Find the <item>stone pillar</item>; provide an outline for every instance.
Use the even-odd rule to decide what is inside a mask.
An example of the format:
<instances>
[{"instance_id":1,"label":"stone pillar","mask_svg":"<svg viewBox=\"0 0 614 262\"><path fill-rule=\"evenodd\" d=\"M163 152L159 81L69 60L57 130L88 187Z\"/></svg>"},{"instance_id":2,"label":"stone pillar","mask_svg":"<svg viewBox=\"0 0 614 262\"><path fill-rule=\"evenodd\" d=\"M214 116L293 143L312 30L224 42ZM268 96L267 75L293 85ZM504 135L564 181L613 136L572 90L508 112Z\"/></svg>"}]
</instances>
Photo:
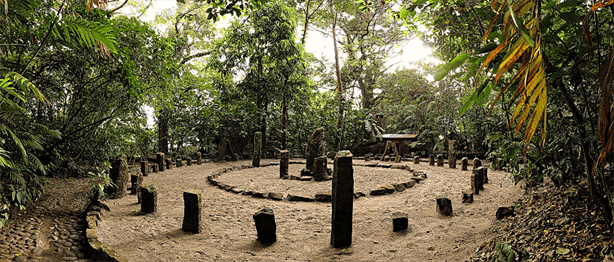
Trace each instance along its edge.
<instances>
[{"instance_id":1,"label":"stone pillar","mask_svg":"<svg viewBox=\"0 0 614 262\"><path fill-rule=\"evenodd\" d=\"M453 212L451 202L449 199L442 196L437 196L436 200L437 210L440 214L447 216L453 215L452 214Z\"/></svg>"},{"instance_id":2,"label":"stone pillar","mask_svg":"<svg viewBox=\"0 0 614 262\"><path fill-rule=\"evenodd\" d=\"M438 154L437 157L437 166L443 166L444 164L444 162L442 154Z\"/></svg>"},{"instance_id":3,"label":"stone pillar","mask_svg":"<svg viewBox=\"0 0 614 262\"><path fill-rule=\"evenodd\" d=\"M352 161L352 154L348 151L341 151L337 153L334 162L334 171L332 183L332 217L331 244L336 248L350 246L352 242L352 225L353 205L354 185Z\"/></svg>"},{"instance_id":4,"label":"stone pillar","mask_svg":"<svg viewBox=\"0 0 614 262\"><path fill-rule=\"evenodd\" d=\"M419 164L420 162L420 157L418 156L414 156L414 164Z\"/></svg>"},{"instance_id":5,"label":"stone pillar","mask_svg":"<svg viewBox=\"0 0 614 262\"><path fill-rule=\"evenodd\" d=\"M484 168L482 167L478 167L480 168L475 168L472 170L471 181L471 189L474 195L479 195L479 190L481 190L483 181L481 168Z\"/></svg>"},{"instance_id":6,"label":"stone pillar","mask_svg":"<svg viewBox=\"0 0 614 262\"><path fill-rule=\"evenodd\" d=\"M143 175L144 176L148 176L148 162L146 161L141 161L141 171Z\"/></svg>"},{"instance_id":7,"label":"stone pillar","mask_svg":"<svg viewBox=\"0 0 614 262\"><path fill-rule=\"evenodd\" d=\"M456 140L449 140L448 142L449 146L449 150L448 155L449 159L448 164L449 164L449 168L456 168L456 151L455 146Z\"/></svg>"},{"instance_id":8,"label":"stone pillar","mask_svg":"<svg viewBox=\"0 0 614 262\"><path fill-rule=\"evenodd\" d=\"M282 178L289 175L288 173L289 163L289 151L287 150L283 150L281 151L280 152L280 178Z\"/></svg>"},{"instance_id":9,"label":"stone pillar","mask_svg":"<svg viewBox=\"0 0 614 262\"><path fill-rule=\"evenodd\" d=\"M155 185L151 185L147 186L141 187L141 212L146 213L152 213L156 211L157 207L157 189Z\"/></svg>"},{"instance_id":10,"label":"stone pillar","mask_svg":"<svg viewBox=\"0 0 614 262\"><path fill-rule=\"evenodd\" d=\"M197 165L201 165L202 163L202 156L201 152L196 152L196 158L197 156L196 161Z\"/></svg>"},{"instance_id":11,"label":"stone pillar","mask_svg":"<svg viewBox=\"0 0 614 262\"><path fill-rule=\"evenodd\" d=\"M130 179L128 172L128 168L126 159L126 155L122 154L119 158L113 161L109 176L113 183L114 183L115 187L109 189L109 194L115 194L115 198L122 198L126 196L126 193Z\"/></svg>"},{"instance_id":12,"label":"stone pillar","mask_svg":"<svg viewBox=\"0 0 614 262\"><path fill-rule=\"evenodd\" d=\"M325 156L320 156L315 158L314 169L313 177L315 181L323 181L326 175L327 161L327 157Z\"/></svg>"},{"instance_id":13,"label":"stone pillar","mask_svg":"<svg viewBox=\"0 0 614 262\"><path fill-rule=\"evenodd\" d=\"M183 160L180 158L179 157L176 161L176 167L182 167L183 163Z\"/></svg>"},{"instance_id":14,"label":"stone pillar","mask_svg":"<svg viewBox=\"0 0 614 262\"><path fill-rule=\"evenodd\" d=\"M187 159L187 163L186 161L187 165L187 166L191 166L192 162L192 160L189 156Z\"/></svg>"},{"instance_id":15,"label":"stone pillar","mask_svg":"<svg viewBox=\"0 0 614 262\"><path fill-rule=\"evenodd\" d=\"M434 154L429 154L429 165L434 166L435 164L435 158Z\"/></svg>"},{"instance_id":16,"label":"stone pillar","mask_svg":"<svg viewBox=\"0 0 614 262\"><path fill-rule=\"evenodd\" d=\"M473 167L474 169L481 166L481 160L476 157L475 159L474 157L473 163Z\"/></svg>"},{"instance_id":17,"label":"stone pillar","mask_svg":"<svg viewBox=\"0 0 614 262\"><path fill-rule=\"evenodd\" d=\"M165 158L166 165L166 169L172 169L172 160L168 158L166 160Z\"/></svg>"},{"instance_id":18,"label":"stone pillar","mask_svg":"<svg viewBox=\"0 0 614 262\"><path fill-rule=\"evenodd\" d=\"M365 153L365 157L364 161L370 161L371 155L371 153L367 153L366 155Z\"/></svg>"},{"instance_id":19,"label":"stone pillar","mask_svg":"<svg viewBox=\"0 0 614 262\"><path fill-rule=\"evenodd\" d=\"M461 170L467 170L468 163L468 159L467 157L463 157L461 161Z\"/></svg>"},{"instance_id":20,"label":"stone pillar","mask_svg":"<svg viewBox=\"0 0 614 262\"><path fill-rule=\"evenodd\" d=\"M488 169L484 167L481 167L481 172L483 180L483 183L481 184L487 184L489 183L488 174Z\"/></svg>"},{"instance_id":21,"label":"stone pillar","mask_svg":"<svg viewBox=\"0 0 614 262\"><path fill-rule=\"evenodd\" d=\"M271 208L266 207L261 210L255 213L253 216L256 226L258 241L262 243L272 243L276 242L276 227L274 213Z\"/></svg>"},{"instance_id":22,"label":"stone pillar","mask_svg":"<svg viewBox=\"0 0 614 262\"><path fill-rule=\"evenodd\" d=\"M142 185L143 179L142 173L138 175L132 175L131 178L132 186L130 194L132 195L136 195L139 191Z\"/></svg>"},{"instance_id":23,"label":"stone pillar","mask_svg":"<svg viewBox=\"0 0 614 262\"><path fill-rule=\"evenodd\" d=\"M159 171L161 172L165 170L165 154L163 153L157 153L156 158L156 162L158 165Z\"/></svg>"},{"instance_id":24,"label":"stone pillar","mask_svg":"<svg viewBox=\"0 0 614 262\"><path fill-rule=\"evenodd\" d=\"M313 168L314 162L316 157L324 156L324 135L325 129L322 127L318 127L311 136L308 141L306 152L307 159L306 162L306 169L312 172L314 171L314 166Z\"/></svg>"},{"instance_id":25,"label":"stone pillar","mask_svg":"<svg viewBox=\"0 0 614 262\"><path fill-rule=\"evenodd\" d=\"M261 154L262 142L262 133L260 132L256 132L254 136L253 145L254 146L253 153L252 166L255 167L259 167L260 165Z\"/></svg>"},{"instance_id":26,"label":"stone pillar","mask_svg":"<svg viewBox=\"0 0 614 262\"><path fill-rule=\"evenodd\" d=\"M182 230L186 232L199 233L201 232L202 227L201 223L202 219L202 201L201 194L194 190L191 190L183 192L184 204L184 217L183 221Z\"/></svg>"}]
</instances>

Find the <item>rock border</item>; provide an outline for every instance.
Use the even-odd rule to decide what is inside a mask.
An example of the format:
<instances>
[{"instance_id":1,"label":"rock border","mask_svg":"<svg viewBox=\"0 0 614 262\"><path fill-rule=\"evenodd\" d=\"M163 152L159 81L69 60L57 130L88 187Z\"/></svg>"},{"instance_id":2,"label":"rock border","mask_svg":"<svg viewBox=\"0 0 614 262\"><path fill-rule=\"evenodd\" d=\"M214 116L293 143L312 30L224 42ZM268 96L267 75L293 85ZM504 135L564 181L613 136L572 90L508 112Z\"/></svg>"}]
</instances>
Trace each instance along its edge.
<instances>
[{"instance_id":1,"label":"rock border","mask_svg":"<svg viewBox=\"0 0 614 262\"><path fill-rule=\"evenodd\" d=\"M238 171L254 167L251 165L244 165L239 167L225 168L207 176L208 183L221 189L232 193L264 199L269 199L278 201L303 202L311 202L330 203L332 199L331 193L318 193L313 197L299 196L274 192L256 192L238 188L238 187L221 182L216 179L226 172ZM395 183L391 185L387 185L381 186L368 192L354 192L354 200L362 197L388 195L397 192L401 192L413 186L428 177L423 171L415 171L406 165L396 165L373 163L375 164L352 164L355 166L372 167L387 168L405 170L412 173L413 175L408 182ZM263 167L279 165L279 163L271 163L267 164L262 164L258 167ZM305 164L305 162L290 161L289 164ZM290 179L295 179L298 177L290 175Z\"/></svg>"},{"instance_id":2,"label":"rock border","mask_svg":"<svg viewBox=\"0 0 614 262\"><path fill-rule=\"evenodd\" d=\"M89 202L86 209L86 216L87 226L85 233L87 240L89 252L91 255L87 260L94 261L104 261L123 262L127 262L128 260L120 257L117 252L108 247L98 239L97 227L100 221L102 221L102 209L110 209L98 200L98 194L94 194L94 195Z\"/></svg>"}]
</instances>

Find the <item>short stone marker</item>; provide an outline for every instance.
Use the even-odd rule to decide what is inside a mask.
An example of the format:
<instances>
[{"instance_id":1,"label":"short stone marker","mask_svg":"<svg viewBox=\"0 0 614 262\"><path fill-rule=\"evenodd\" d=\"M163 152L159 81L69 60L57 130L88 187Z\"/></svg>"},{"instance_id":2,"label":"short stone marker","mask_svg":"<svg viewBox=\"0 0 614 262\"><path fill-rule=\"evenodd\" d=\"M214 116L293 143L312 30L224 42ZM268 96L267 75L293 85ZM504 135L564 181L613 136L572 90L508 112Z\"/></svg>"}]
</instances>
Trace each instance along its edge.
<instances>
[{"instance_id":1,"label":"short stone marker","mask_svg":"<svg viewBox=\"0 0 614 262\"><path fill-rule=\"evenodd\" d=\"M419 164L420 162L420 157L418 156L414 156L414 160L413 158L414 162L414 164Z\"/></svg>"},{"instance_id":2,"label":"short stone marker","mask_svg":"<svg viewBox=\"0 0 614 262\"><path fill-rule=\"evenodd\" d=\"M452 215L453 212L451 202L449 199L442 196L437 196L436 201L437 208L437 212L438 212L443 215L448 216Z\"/></svg>"},{"instance_id":3,"label":"short stone marker","mask_svg":"<svg viewBox=\"0 0 614 262\"><path fill-rule=\"evenodd\" d=\"M429 164L430 166L434 166L435 162L435 158L434 154L429 154Z\"/></svg>"},{"instance_id":4,"label":"short stone marker","mask_svg":"<svg viewBox=\"0 0 614 262\"><path fill-rule=\"evenodd\" d=\"M496 155L492 155L491 158L491 165L494 170L499 170L500 168L500 163L499 159Z\"/></svg>"},{"instance_id":5,"label":"short stone marker","mask_svg":"<svg viewBox=\"0 0 614 262\"><path fill-rule=\"evenodd\" d=\"M367 153L366 155L365 153L364 160L365 161L370 161L371 157L371 153Z\"/></svg>"},{"instance_id":6,"label":"short stone marker","mask_svg":"<svg viewBox=\"0 0 614 262\"><path fill-rule=\"evenodd\" d=\"M392 214L393 230L393 232L404 231L402 230L407 230L408 226L408 214L400 212L396 212Z\"/></svg>"},{"instance_id":7,"label":"short stone marker","mask_svg":"<svg viewBox=\"0 0 614 262\"><path fill-rule=\"evenodd\" d=\"M287 150L283 150L281 151L280 152L280 178L283 178L284 176L288 176L289 157L289 151Z\"/></svg>"},{"instance_id":8,"label":"short stone marker","mask_svg":"<svg viewBox=\"0 0 614 262\"><path fill-rule=\"evenodd\" d=\"M186 232L200 233L202 228L201 221L202 223L202 199L201 194L194 190L191 190L183 192L184 204L184 217L183 221L182 230Z\"/></svg>"},{"instance_id":9,"label":"short stone marker","mask_svg":"<svg viewBox=\"0 0 614 262\"><path fill-rule=\"evenodd\" d=\"M144 176L148 176L148 162L146 161L141 161L141 172L143 175Z\"/></svg>"},{"instance_id":10,"label":"short stone marker","mask_svg":"<svg viewBox=\"0 0 614 262\"><path fill-rule=\"evenodd\" d=\"M350 246L352 242L352 226L353 204L354 183L352 161L352 154L348 151L341 151L337 153L334 162L334 171L332 183L332 217L331 240L331 244L336 248Z\"/></svg>"},{"instance_id":11,"label":"short stone marker","mask_svg":"<svg viewBox=\"0 0 614 262\"><path fill-rule=\"evenodd\" d=\"M261 152L262 144L262 133L260 132L256 132L254 136L253 145L254 149L253 147L252 166L255 167L260 167Z\"/></svg>"},{"instance_id":12,"label":"short stone marker","mask_svg":"<svg viewBox=\"0 0 614 262\"><path fill-rule=\"evenodd\" d=\"M468 159L467 157L463 157L461 161L461 170L467 170L468 163Z\"/></svg>"},{"instance_id":13,"label":"short stone marker","mask_svg":"<svg viewBox=\"0 0 614 262\"><path fill-rule=\"evenodd\" d=\"M166 165L166 169L172 169L173 165L172 160L170 158L166 158L168 159L165 159Z\"/></svg>"},{"instance_id":14,"label":"short stone marker","mask_svg":"<svg viewBox=\"0 0 614 262\"><path fill-rule=\"evenodd\" d=\"M323 181L326 174L326 170L327 158L326 156L319 156L314 159L314 168L313 177L315 181Z\"/></svg>"},{"instance_id":15,"label":"short stone marker","mask_svg":"<svg viewBox=\"0 0 614 262\"><path fill-rule=\"evenodd\" d=\"M152 165L153 173L157 173L159 171L159 167L157 163L155 163Z\"/></svg>"},{"instance_id":16,"label":"short stone marker","mask_svg":"<svg viewBox=\"0 0 614 262\"><path fill-rule=\"evenodd\" d=\"M126 159L126 155L122 154L117 159L113 161L110 171L109 177L115 185L115 187L109 187L108 193L115 194L115 198L122 198L126 196L126 193L130 179L128 172L128 168Z\"/></svg>"},{"instance_id":17,"label":"short stone marker","mask_svg":"<svg viewBox=\"0 0 614 262\"><path fill-rule=\"evenodd\" d=\"M396 155L394 161L396 163L400 163L401 161L401 156L400 155Z\"/></svg>"},{"instance_id":18,"label":"short stone marker","mask_svg":"<svg viewBox=\"0 0 614 262\"><path fill-rule=\"evenodd\" d=\"M189 156L187 159L187 163L186 161L187 165L187 166L191 166L192 164L192 160Z\"/></svg>"},{"instance_id":19,"label":"short stone marker","mask_svg":"<svg viewBox=\"0 0 614 262\"><path fill-rule=\"evenodd\" d=\"M159 171L161 172L165 170L165 154L163 153L157 153L156 156L156 162L158 165Z\"/></svg>"},{"instance_id":20,"label":"short stone marker","mask_svg":"<svg viewBox=\"0 0 614 262\"><path fill-rule=\"evenodd\" d=\"M474 157L473 164L473 168L476 168L481 166L481 160L476 157L475 159Z\"/></svg>"},{"instance_id":21,"label":"short stone marker","mask_svg":"<svg viewBox=\"0 0 614 262\"><path fill-rule=\"evenodd\" d=\"M196 163L197 165L201 165L202 163L202 153L200 152L196 152Z\"/></svg>"},{"instance_id":22,"label":"short stone marker","mask_svg":"<svg viewBox=\"0 0 614 262\"><path fill-rule=\"evenodd\" d=\"M462 191L462 203L472 203L474 202L473 198L473 194L472 192Z\"/></svg>"},{"instance_id":23,"label":"short stone marker","mask_svg":"<svg viewBox=\"0 0 614 262\"><path fill-rule=\"evenodd\" d=\"M176 167L182 167L183 165L183 160L180 158L179 157L176 161Z\"/></svg>"},{"instance_id":24,"label":"short stone marker","mask_svg":"<svg viewBox=\"0 0 614 262\"><path fill-rule=\"evenodd\" d=\"M157 207L157 189L155 185L151 185L147 186L141 187L141 212L146 213L152 213L156 211Z\"/></svg>"},{"instance_id":25,"label":"short stone marker","mask_svg":"<svg viewBox=\"0 0 614 262\"><path fill-rule=\"evenodd\" d=\"M443 156L442 154L438 154L437 157L437 166L442 166L444 165L444 161Z\"/></svg>"},{"instance_id":26,"label":"short stone marker","mask_svg":"<svg viewBox=\"0 0 614 262\"><path fill-rule=\"evenodd\" d=\"M513 206L509 206L511 207L499 207L496 212L496 218L499 220L510 216L514 216L515 215L514 212L515 207Z\"/></svg>"},{"instance_id":27,"label":"short stone marker","mask_svg":"<svg viewBox=\"0 0 614 262\"><path fill-rule=\"evenodd\" d=\"M255 213L253 216L256 226L258 241L265 244L268 244L276 242L276 227L274 214L271 208L266 207L261 210Z\"/></svg>"}]
</instances>

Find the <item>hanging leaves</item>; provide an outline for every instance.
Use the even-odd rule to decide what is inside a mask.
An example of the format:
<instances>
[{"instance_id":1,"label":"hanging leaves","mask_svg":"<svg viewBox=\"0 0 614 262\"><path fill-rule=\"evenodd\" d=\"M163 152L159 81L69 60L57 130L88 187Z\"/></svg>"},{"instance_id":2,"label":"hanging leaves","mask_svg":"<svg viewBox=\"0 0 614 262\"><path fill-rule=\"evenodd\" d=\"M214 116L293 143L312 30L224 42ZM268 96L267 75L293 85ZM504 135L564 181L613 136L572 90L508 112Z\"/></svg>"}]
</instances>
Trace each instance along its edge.
<instances>
[{"instance_id":1,"label":"hanging leaves","mask_svg":"<svg viewBox=\"0 0 614 262\"><path fill-rule=\"evenodd\" d=\"M599 119L598 124L599 134L601 145L601 151L595 164L594 173L602 165L612 149L614 142L614 108L612 108L612 95L614 90L612 86L614 78L614 47L613 45L604 64L603 65L599 80L601 91L601 99ZM590 20L594 12L601 8L614 4L614 0L597 1L591 8L589 12L584 19L582 28L589 47L592 49L592 38L590 34Z\"/></svg>"},{"instance_id":2,"label":"hanging leaves","mask_svg":"<svg viewBox=\"0 0 614 262\"><path fill-rule=\"evenodd\" d=\"M504 74L518 68L512 79L499 93L491 106L491 110L494 105L510 86L515 85L516 89L509 104L516 104L513 115L509 123L510 127L514 125L517 133L524 127L525 150L529 144L536 131L541 128L542 144L545 136L546 125L547 86L546 82L545 67L542 55L539 27L539 19L535 0L526 0L509 2L505 1L498 5L498 1L494 0L490 4L498 12L485 35L485 39L491 31L493 26L503 10L507 10L503 15L503 22L505 37L505 41L491 51L482 65L478 73L492 62L504 50L508 50L495 73L495 85ZM525 24L521 18L527 16L532 18ZM480 88L475 91L478 93L484 88ZM520 67L516 66L520 62Z\"/></svg>"}]
</instances>

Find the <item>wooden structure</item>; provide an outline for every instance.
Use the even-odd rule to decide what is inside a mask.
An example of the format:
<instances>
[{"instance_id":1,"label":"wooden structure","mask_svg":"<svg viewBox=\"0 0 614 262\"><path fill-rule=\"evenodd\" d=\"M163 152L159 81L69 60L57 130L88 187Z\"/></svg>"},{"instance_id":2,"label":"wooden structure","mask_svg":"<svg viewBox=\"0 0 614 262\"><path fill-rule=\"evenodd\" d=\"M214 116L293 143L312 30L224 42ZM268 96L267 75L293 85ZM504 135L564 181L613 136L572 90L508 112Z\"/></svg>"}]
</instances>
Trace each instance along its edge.
<instances>
[{"instance_id":1,"label":"wooden structure","mask_svg":"<svg viewBox=\"0 0 614 262\"><path fill-rule=\"evenodd\" d=\"M383 134L381 140L378 139L376 142L367 144L366 143L358 145L353 151L357 155L361 156L370 153L374 155L379 154L383 154L386 148L387 142L395 143L399 155L403 156L412 152L411 144L417 140L417 134Z\"/></svg>"}]
</instances>

